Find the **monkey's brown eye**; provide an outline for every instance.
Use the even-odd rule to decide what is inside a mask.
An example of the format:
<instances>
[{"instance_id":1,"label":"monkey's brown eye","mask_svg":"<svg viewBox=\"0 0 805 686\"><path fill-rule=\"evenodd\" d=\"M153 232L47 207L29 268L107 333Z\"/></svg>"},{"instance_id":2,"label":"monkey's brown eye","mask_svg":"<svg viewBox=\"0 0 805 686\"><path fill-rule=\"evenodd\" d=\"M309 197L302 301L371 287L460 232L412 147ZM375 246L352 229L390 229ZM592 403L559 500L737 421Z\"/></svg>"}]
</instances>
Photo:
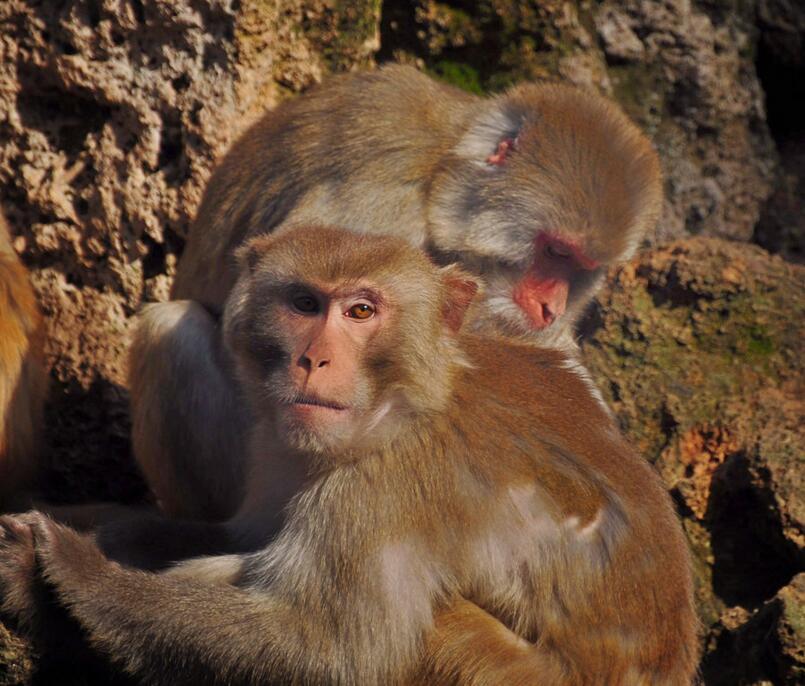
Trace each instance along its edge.
<instances>
[{"instance_id":1,"label":"monkey's brown eye","mask_svg":"<svg viewBox=\"0 0 805 686\"><path fill-rule=\"evenodd\" d=\"M570 250L564 247L555 245L555 244L548 243L545 248L545 251L548 256L555 258L565 259L571 256Z\"/></svg>"},{"instance_id":2,"label":"monkey's brown eye","mask_svg":"<svg viewBox=\"0 0 805 686\"><path fill-rule=\"evenodd\" d=\"M346 316L354 319L363 320L371 318L375 313L375 308L367 303L359 303L349 308L346 313Z\"/></svg>"},{"instance_id":3,"label":"monkey's brown eye","mask_svg":"<svg viewBox=\"0 0 805 686\"><path fill-rule=\"evenodd\" d=\"M311 313L315 313L319 311L319 305L316 299L308 295L299 295L293 298L292 303L293 307L299 312L307 314Z\"/></svg>"}]
</instances>

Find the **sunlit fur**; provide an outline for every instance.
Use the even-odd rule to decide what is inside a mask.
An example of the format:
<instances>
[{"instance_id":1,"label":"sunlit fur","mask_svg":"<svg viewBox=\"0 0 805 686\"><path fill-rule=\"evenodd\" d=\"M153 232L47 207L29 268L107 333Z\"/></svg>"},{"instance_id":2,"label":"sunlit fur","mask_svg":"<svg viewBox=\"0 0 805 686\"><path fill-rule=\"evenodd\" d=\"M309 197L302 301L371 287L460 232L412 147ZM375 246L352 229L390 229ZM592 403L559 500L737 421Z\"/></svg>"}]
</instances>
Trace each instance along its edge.
<instances>
[{"instance_id":1,"label":"sunlit fur","mask_svg":"<svg viewBox=\"0 0 805 686\"><path fill-rule=\"evenodd\" d=\"M145 574L108 562L91 542L37 517L0 522L0 587L6 588L6 610L26 620L36 611L25 600L32 572L23 561L38 560L44 577L92 642L149 684L203 683L374 684L549 684L553 686L644 685L690 686L698 655L689 558L684 536L660 477L628 445L564 353L462 331L452 315L467 302L456 273L438 269L407 244L391 238L363 238L330 229L299 228L283 237L250 243L241 257L243 276L234 292L227 328L237 356L247 360L243 383L262 397L261 349L274 356L283 334L281 318L269 346L253 321L271 308L271 292L286 280L371 281L393 305L386 330L378 333L370 355L386 355L384 364L364 366L376 410L385 403L384 389L393 387L408 407L405 414L387 413L378 425L397 425L397 431L338 449L329 460L319 444L310 453L284 443L269 423L259 422L251 454L253 468L244 507L222 530L240 542L258 533L257 552L191 560L166 575ZM184 524L184 539L204 529L199 522ZM277 533L266 534L266 520L280 520ZM252 409L258 417L269 410L263 405ZM30 526L38 547L34 559Z\"/></svg>"},{"instance_id":2,"label":"sunlit fur","mask_svg":"<svg viewBox=\"0 0 805 686\"><path fill-rule=\"evenodd\" d=\"M4 219L0 215L0 500L29 484L39 463L39 451L41 444L43 403L47 386L47 379L43 366L43 331L41 318L27 272L11 246L9 235Z\"/></svg>"},{"instance_id":3,"label":"sunlit fur","mask_svg":"<svg viewBox=\"0 0 805 686\"><path fill-rule=\"evenodd\" d=\"M527 262L537 233L544 230L583 244L587 256L605 265L630 257L648 228L655 226L661 207L662 195L658 157L647 139L612 102L570 86L558 84L524 84L488 101L487 107L472 120L455 149L442 162L442 174L436 176L431 202L432 240L439 249L490 257L509 263L518 258ZM484 161L500 140L515 134L516 146L503 165L490 165ZM490 120L489 109L496 113Z\"/></svg>"},{"instance_id":4,"label":"sunlit fur","mask_svg":"<svg viewBox=\"0 0 805 686\"><path fill-rule=\"evenodd\" d=\"M491 100L470 123L457 146L443 159L433 182L428 214L432 246L465 263L485 258L484 276L496 265L510 274L503 288L487 287L487 311L480 310L479 319L490 327L524 333L544 346L561 347L570 340L573 325L600 284L606 266L626 259L634 253L647 230L656 225L663 201L659 158L649 142L614 103L569 86L557 84L525 84ZM535 333L510 299L511 284L533 260L534 240L542 230L582 245L587 256L604 266L589 274L581 273L571 287L567 308L557 324ZM516 148L501 166L484 162L502 138L516 138Z\"/></svg>"},{"instance_id":5,"label":"sunlit fur","mask_svg":"<svg viewBox=\"0 0 805 686\"><path fill-rule=\"evenodd\" d=\"M626 445L579 364L563 354L444 328L442 302L448 295L437 271L420 254L399 241L363 238L332 229L298 228L285 235L253 242L242 252L243 272L236 294L248 283L255 307L235 308L234 317L256 318L270 302L265 294L283 282L372 282L394 306L394 318L369 355L387 354L384 365L367 364L366 373L373 381L384 374L371 401L382 406L387 388L405 399L406 412L385 414L386 425L398 429L349 447L349 462L319 463L319 475L288 505L286 525L270 548L245 559L239 585L281 598L286 605L335 617L319 643L315 667L295 652L292 672L302 681L320 668L325 682L394 683L418 660L423 628L427 628L425 668L417 674L422 683L690 684L698 659L687 547L657 474ZM311 640L311 629L299 624L299 640ZM243 377L247 389L259 383L255 376ZM472 599L474 611L458 598Z\"/></svg>"}]
</instances>

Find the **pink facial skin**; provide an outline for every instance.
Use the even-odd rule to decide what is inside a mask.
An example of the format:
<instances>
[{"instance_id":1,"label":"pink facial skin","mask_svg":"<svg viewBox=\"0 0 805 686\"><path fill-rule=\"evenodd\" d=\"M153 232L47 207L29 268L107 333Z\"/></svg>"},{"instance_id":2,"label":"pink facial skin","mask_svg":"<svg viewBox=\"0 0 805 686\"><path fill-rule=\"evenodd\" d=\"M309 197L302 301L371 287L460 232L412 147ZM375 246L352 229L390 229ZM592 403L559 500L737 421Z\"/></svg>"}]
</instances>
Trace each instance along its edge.
<instances>
[{"instance_id":1,"label":"pink facial skin","mask_svg":"<svg viewBox=\"0 0 805 686\"><path fill-rule=\"evenodd\" d=\"M353 421L351 401L355 393L355 379L361 376L358 367L365 346L381 325L383 317L381 305L364 293L314 293L304 292L290 299L287 311L281 315L286 321L285 327L293 333L292 338L296 343L291 353L290 379L297 392L285 411L306 425L320 427Z\"/></svg>"},{"instance_id":2,"label":"pink facial skin","mask_svg":"<svg viewBox=\"0 0 805 686\"><path fill-rule=\"evenodd\" d=\"M535 240L535 258L526 275L515 285L512 295L514 301L528 317L534 329L540 330L549 326L565 312L571 280L578 271L595 269L599 266L598 262L588 257L579 244L542 231Z\"/></svg>"}]
</instances>

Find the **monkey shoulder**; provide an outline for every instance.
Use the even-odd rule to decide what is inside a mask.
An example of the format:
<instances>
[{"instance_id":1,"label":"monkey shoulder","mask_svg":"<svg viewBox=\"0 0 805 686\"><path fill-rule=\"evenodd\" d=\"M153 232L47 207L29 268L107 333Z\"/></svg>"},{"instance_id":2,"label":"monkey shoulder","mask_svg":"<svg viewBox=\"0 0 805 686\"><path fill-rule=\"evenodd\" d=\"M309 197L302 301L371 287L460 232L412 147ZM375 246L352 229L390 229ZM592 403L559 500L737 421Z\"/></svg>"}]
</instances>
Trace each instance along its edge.
<instances>
[{"instance_id":1,"label":"monkey shoulder","mask_svg":"<svg viewBox=\"0 0 805 686\"><path fill-rule=\"evenodd\" d=\"M510 341L468 336L462 342L469 362L456 385L455 402L451 420L456 429L470 436L470 443L479 446L478 455L492 454L489 470L499 469L499 460L507 458L532 479L552 484L555 499L561 500L563 512L572 513L582 501L593 507L592 502L616 499L628 510L648 492L661 510L666 508L666 494L656 471L626 440L613 417L600 400L587 372L574 357L563 352Z\"/></svg>"},{"instance_id":2,"label":"monkey shoulder","mask_svg":"<svg viewBox=\"0 0 805 686\"><path fill-rule=\"evenodd\" d=\"M488 396L497 399L505 398L510 407L534 413L536 418L546 411L572 412L574 417L582 416L588 419L587 423L609 432L614 423L589 374L574 354L502 338L468 334L462 337L461 345L469 362L461 377L462 393L471 392L470 388L482 386Z\"/></svg>"}]
</instances>

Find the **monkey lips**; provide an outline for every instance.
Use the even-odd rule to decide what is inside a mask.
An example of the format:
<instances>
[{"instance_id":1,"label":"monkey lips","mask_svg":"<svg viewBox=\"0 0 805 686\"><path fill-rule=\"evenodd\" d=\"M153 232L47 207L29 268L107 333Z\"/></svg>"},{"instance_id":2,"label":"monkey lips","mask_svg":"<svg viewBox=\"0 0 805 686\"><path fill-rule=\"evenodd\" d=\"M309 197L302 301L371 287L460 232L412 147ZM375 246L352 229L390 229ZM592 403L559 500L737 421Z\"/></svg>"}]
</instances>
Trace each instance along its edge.
<instances>
[{"instance_id":1,"label":"monkey lips","mask_svg":"<svg viewBox=\"0 0 805 686\"><path fill-rule=\"evenodd\" d=\"M323 398L312 394L301 394L282 404L279 416L280 422L291 439L291 443L298 447L332 449L334 443L350 439L357 419L355 411L350 406Z\"/></svg>"},{"instance_id":2,"label":"monkey lips","mask_svg":"<svg viewBox=\"0 0 805 686\"><path fill-rule=\"evenodd\" d=\"M295 409L300 410L319 408L340 411L344 411L350 409L346 406L335 402L322 399L316 396L301 396L294 399L291 404Z\"/></svg>"},{"instance_id":3,"label":"monkey lips","mask_svg":"<svg viewBox=\"0 0 805 686\"><path fill-rule=\"evenodd\" d=\"M288 410L291 416L306 424L312 424L337 422L348 419L351 413L348 406L311 395L305 395L294 398L288 405Z\"/></svg>"}]
</instances>

